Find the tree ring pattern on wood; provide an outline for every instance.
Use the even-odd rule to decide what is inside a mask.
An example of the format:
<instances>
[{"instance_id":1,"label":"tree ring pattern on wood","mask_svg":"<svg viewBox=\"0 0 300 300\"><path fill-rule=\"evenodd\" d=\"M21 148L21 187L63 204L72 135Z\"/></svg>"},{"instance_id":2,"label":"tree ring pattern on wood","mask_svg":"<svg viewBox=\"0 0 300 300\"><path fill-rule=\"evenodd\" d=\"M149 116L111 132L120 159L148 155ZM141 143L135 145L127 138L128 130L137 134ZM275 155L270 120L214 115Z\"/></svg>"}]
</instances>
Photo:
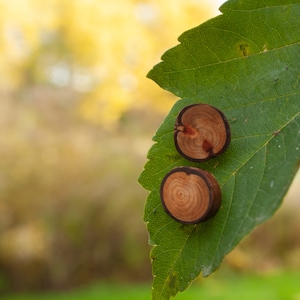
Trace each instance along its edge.
<instances>
[{"instance_id":1,"label":"tree ring pattern on wood","mask_svg":"<svg viewBox=\"0 0 300 300\"><path fill-rule=\"evenodd\" d=\"M215 177L210 173L200 169L192 167L177 167L169 172L164 178L161 184L160 193L162 204L166 212L174 219L185 224L194 224L208 219L215 215L219 209L221 201L221 191L218 183Z\"/></svg>"},{"instance_id":2,"label":"tree ring pattern on wood","mask_svg":"<svg viewBox=\"0 0 300 300\"><path fill-rule=\"evenodd\" d=\"M227 148L230 142L230 129L229 124L224 114L218 109L210 105L204 104L194 104L187 106L181 110L177 117L174 130L174 140L176 149L182 156L191 161L200 162L206 161L224 152Z\"/></svg>"}]
</instances>

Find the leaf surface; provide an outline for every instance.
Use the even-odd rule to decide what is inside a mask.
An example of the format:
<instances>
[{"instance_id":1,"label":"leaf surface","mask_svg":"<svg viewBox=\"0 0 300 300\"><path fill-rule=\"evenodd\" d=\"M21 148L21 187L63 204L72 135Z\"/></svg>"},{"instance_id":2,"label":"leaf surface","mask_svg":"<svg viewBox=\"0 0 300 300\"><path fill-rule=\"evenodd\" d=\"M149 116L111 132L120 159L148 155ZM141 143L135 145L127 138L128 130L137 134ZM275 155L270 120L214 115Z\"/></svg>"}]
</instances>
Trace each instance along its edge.
<instances>
[{"instance_id":1,"label":"leaf surface","mask_svg":"<svg viewBox=\"0 0 300 300\"><path fill-rule=\"evenodd\" d=\"M282 0L241 0L226 2L220 9L223 14L185 33L179 38L180 44L166 52L161 61L147 75L165 89L182 98L174 106L158 130L154 138L155 143L149 151L148 160L138 181L150 192L146 203L144 217L150 236L150 243L154 246L151 252L154 279L153 284L153 299L167 299L186 289L195 278L202 272L203 276L208 276L219 267L225 255L233 249L254 227L270 218L278 208L299 166L300 158L300 0ZM166 214L161 204L159 192L161 181L170 170L178 166L194 166L208 171L216 177L222 189L222 205L216 216L205 222L194 225L183 225L175 221ZM183 107L194 103L206 103L221 109L229 121L231 129L231 143L225 153L205 163L190 162L179 155L173 141L173 132L176 116Z\"/></svg>"}]
</instances>

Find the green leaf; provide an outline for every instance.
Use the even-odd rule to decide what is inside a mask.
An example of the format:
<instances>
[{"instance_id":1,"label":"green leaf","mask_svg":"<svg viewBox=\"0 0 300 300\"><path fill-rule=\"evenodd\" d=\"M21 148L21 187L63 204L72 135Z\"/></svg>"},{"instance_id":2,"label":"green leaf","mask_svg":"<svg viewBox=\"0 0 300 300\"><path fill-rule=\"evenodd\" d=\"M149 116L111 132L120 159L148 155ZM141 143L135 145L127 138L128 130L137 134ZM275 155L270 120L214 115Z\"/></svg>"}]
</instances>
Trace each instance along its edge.
<instances>
[{"instance_id":1,"label":"green leaf","mask_svg":"<svg viewBox=\"0 0 300 300\"><path fill-rule=\"evenodd\" d=\"M163 88L183 98L176 103L158 130L154 138L155 143L147 154L149 159L138 181L150 192L146 204L144 217L150 236L150 243L154 246L151 253L154 279L153 286L153 299L168 299L179 291L184 291L202 271L203 276L208 276L219 267L225 255L229 252L256 226L271 217L278 208L299 166L300 158L300 0L239 0L226 2L220 9L223 14L185 33L179 38L180 44L163 54L162 61L147 75ZM162 207L159 192L161 182L166 173L177 166L194 166L208 171L216 177L222 189L222 205L217 215L205 222L195 225L183 225L175 221L166 214ZM232 139L228 149L220 156L204 163L191 162L178 155L173 140L173 130L177 114L183 107L194 103L207 103L221 109L230 123Z\"/></svg>"}]
</instances>

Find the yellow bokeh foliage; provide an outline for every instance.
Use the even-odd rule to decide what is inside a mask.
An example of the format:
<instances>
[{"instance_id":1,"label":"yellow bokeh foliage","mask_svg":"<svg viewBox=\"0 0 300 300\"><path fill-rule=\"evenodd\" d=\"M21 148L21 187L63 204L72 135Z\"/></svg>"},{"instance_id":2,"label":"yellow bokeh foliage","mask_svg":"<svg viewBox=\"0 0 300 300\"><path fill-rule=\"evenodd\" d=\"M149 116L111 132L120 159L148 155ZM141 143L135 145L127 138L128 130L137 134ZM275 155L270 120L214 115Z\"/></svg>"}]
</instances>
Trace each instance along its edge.
<instances>
[{"instance_id":1,"label":"yellow bokeh foliage","mask_svg":"<svg viewBox=\"0 0 300 300\"><path fill-rule=\"evenodd\" d=\"M86 120L110 126L117 122L124 112L136 107L142 108L146 106L166 112L174 101L174 96L161 90L146 78L146 74L159 60L164 51L177 44L177 38L182 32L199 24L216 14L221 1L169 0L164 1L150 0L139 1L133 0L76 0L72 1L62 0L20 0L10 1L0 0L0 28L3 34L0 38L0 75L2 79L0 90L16 90L28 83L27 73L33 74L33 84L53 85L53 88L67 88L79 94L80 101L76 102L75 111ZM47 58L51 52L51 46L57 48L51 59ZM33 66L34 60L39 60L38 67Z\"/></svg>"}]
</instances>

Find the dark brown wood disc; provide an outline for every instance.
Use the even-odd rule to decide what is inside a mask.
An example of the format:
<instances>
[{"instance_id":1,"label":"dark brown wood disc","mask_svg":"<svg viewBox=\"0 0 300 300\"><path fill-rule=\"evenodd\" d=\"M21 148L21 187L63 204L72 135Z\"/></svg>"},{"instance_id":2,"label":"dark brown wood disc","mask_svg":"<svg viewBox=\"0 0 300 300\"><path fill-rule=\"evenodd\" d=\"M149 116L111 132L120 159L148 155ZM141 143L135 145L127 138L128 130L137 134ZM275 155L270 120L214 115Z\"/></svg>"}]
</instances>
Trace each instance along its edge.
<instances>
[{"instance_id":1,"label":"dark brown wood disc","mask_svg":"<svg viewBox=\"0 0 300 300\"><path fill-rule=\"evenodd\" d=\"M168 173L164 178L161 184L160 193L162 203L165 210L171 217L180 222L186 224L192 224L209 219L218 211L221 201L221 191L218 183L215 177L210 173L200 169L192 167L177 167Z\"/></svg>"},{"instance_id":2,"label":"dark brown wood disc","mask_svg":"<svg viewBox=\"0 0 300 300\"><path fill-rule=\"evenodd\" d=\"M205 161L222 153L226 150L230 142L230 129L229 124L224 114L218 109L212 106L205 104L193 104L182 109L178 115L176 120L174 132L174 140L177 151L184 157L192 161Z\"/></svg>"}]
</instances>

